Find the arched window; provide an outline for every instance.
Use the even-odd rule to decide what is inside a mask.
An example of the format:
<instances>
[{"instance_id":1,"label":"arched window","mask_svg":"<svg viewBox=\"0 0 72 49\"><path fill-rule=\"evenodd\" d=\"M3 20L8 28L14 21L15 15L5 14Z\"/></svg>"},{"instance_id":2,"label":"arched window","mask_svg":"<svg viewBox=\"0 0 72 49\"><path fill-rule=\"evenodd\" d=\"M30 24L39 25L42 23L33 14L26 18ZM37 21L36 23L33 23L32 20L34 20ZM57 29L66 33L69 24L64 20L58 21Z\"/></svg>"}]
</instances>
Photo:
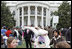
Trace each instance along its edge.
<instances>
[{"instance_id":1,"label":"arched window","mask_svg":"<svg viewBox=\"0 0 72 49\"><path fill-rule=\"evenodd\" d=\"M31 14L35 14L35 6L31 6L30 8L31 12Z\"/></svg>"}]
</instances>

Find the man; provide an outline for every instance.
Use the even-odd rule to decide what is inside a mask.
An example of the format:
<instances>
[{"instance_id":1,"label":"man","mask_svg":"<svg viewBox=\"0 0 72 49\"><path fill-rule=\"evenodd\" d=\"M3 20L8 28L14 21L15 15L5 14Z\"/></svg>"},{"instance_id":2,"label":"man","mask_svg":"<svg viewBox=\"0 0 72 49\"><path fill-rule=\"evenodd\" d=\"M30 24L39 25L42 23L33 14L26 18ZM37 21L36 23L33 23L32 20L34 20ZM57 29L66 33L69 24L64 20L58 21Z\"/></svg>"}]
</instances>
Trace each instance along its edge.
<instances>
[{"instance_id":1,"label":"man","mask_svg":"<svg viewBox=\"0 0 72 49\"><path fill-rule=\"evenodd\" d=\"M14 28L14 37L18 39L19 37L19 35L18 28Z\"/></svg>"},{"instance_id":2,"label":"man","mask_svg":"<svg viewBox=\"0 0 72 49\"><path fill-rule=\"evenodd\" d=\"M71 46L71 28L69 28L66 32L66 40Z\"/></svg>"},{"instance_id":3,"label":"man","mask_svg":"<svg viewBox=\"0 0 72 49\"><path fill-rule=\"evenodd\" d=\"M22 43L22 29L20 28L18 28L19 36L18 40L19 39L20 40L19 45L23 44Z\"/></svg>"},{"instance_id":4,"label":"man","mask_svg":"<svg viewBox=\"0 0 72 49\"><path fill-rule=\"evenodd\" d=\"M48 30L47 28L49 38L52 39L53 35L53 29L49 26L48 25Z\"/></svg>"},{"instance_id":5,"label":"man","mask_svg":"<svg viewBox=\"0 0 72 49\"><path fill-rule=\"evenodd\" d=\"M34 35L32 31L28 29L25 29L24 33L24 37L26 44L27 49L29 47L28 44L30 45L30 48L32 48L31 43L31 37L32 35L32 39Z\"/></svg>"},{"instance_id":6,"label":"man","mask_svg":"<svg viewBox=\"0 0 72 49\"><path fill-rule=\"evenodd\" d=\"M1 30L1 34L3 35L7 35L5 34L7 31L5 26L4 25Z\"/></svg>"},{"instance_id":7,"label":"man","mask_svg":"<svg viewBox=\"0 0 72 49\"><path fill-rule=\"evenodd\" d=\"M66 35L66 31L69 29L66 28L64 28L61 30L62 36L65 36Z\"/></svg>"},{"instance_id":8,"label":"man","mask_svg":"<svg viewBox=\"0 0 72 49\"><path fill-rule=\"evenodd\" d=\"M6 34L7 30L6 31L6 26L3 26L1 30L1 35L3 35L3 36L5 47L7 47L7 38Z\"/></svg>"},{"instance_id":9,"label":"man","mask_svg":"<svg viewBox=\"0 0 72 49\"><path fill-rule=\"evenodd\" d=\"M33 38L33 34L34 35L32 31L28 29L25 29L24 32L24 37L26 44L27 49L29 47L28 44L30 45L30 48L32 48L31 41L31 34Z\"/></svg>"}]
</instances>

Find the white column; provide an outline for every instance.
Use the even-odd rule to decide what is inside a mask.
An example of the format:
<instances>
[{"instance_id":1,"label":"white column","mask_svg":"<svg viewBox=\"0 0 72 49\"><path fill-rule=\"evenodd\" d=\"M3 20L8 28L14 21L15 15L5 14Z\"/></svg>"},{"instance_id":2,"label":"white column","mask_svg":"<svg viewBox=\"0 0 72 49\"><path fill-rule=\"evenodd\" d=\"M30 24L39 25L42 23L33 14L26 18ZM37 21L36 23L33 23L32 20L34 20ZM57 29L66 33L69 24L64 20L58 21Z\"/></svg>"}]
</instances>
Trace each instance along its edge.
<instances>
[{"instance_id":1,"label":"white column","mask_svg":"<svg viewBox=\"0 0 72 49\"><path fill-rule=\"evenodd\" d=\"M18 12L16 8L16 18L15 16L16 20L16 26L18 26L18 19L17 21L18 17Z\"/></svg>"},{"instance_id":2,"label":"white column","mask_svg":"<svg viewBox=\"0 0 72 49\"><path fill-rule=\"evenodd\" d=\"M35 6L35 27L39 26L38 25L37 18L37 6Z\"/></svg>"},{"instance_id":3,"label":"white column","mask_svg":"<svg viewBox=\"0 0 72 49\"><path fill-rule=\"evenodd\" d=\"M22 30L24 27L24 7L22 7Z\"/></svg>"},{"instance_id":4,"label":"white column","mask_svg":"<svg viewBox=\"0 0 72 49\"><path fill-rule=\"evenodd\" d=\"M20 9L18 7L18 26L20 26Z\"/></svg>"},{"instance_id":5,"label":"white column","mask_svg":"<svg viewBox=\"0 0 72 49\"><path fill-rule=\"evenodd\" d=\"M41 23L42 28L44 28L43 21L43 6L42 8L42 12Z\"/></svg>"},{"instance_id":6,"label":"white column","mask_svg":"<svg viewBox=\"0 0 72 49\"><path fill-rule=\"evenodd\" d=\"M28 6L28 27L30 24L30 6Z\"/></svg>"},{"instance_id":7,"label":"white column","mask_svg":"<svg viewBox=\"0 0 72 49\"><path fill-rule=\"evenodd\" d=\"M48 24L48 16L49 12L48 14L48 9L46 9L46 27Z\"/></svg>"},{"instance_id":8,"label":"white column","mask_svg":"<svg viewBox=\"0 0 72 49\"><path fill-rule=\"evenodd\" d=\"M50 19L51 21L50 14L50 10L48 8L48 23L47 21L48 25L49 27L50 25Z\"/></svg>"}]
</instances>

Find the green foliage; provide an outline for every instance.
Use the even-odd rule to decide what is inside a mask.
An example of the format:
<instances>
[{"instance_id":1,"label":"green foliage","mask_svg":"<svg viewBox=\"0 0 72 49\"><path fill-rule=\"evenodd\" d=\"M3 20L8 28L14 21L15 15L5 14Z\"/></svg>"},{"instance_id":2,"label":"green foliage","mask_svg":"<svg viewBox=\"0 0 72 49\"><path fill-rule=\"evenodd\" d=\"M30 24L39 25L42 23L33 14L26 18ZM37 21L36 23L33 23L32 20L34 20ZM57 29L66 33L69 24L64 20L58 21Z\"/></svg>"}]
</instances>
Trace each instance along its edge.
<instances>
[{"instance_id":1,"label":"green foliage","mask_svg":"<svg viewBox=\"0 0 72 49\"><path fill-rule=\"evenodd\" d=\"M4 25L9 27L13 27L15 25L15 21L14 18L13 18L11 13L9 9L6 5L6 3L2 1L1 4L1 26L5 26Z\"/></svg>"},{"instance_id":2,"label":"green foliage","mask_svg":"<svg viewBox=\"0 0 72 49\"><path fill-rule=\"evenodd\" d=\"M65 1L58 7L58 11L55 11L53 14L57 16L59 16L59 22L57 26L58 30L60 28L67 28L71 26L71 5L68 5L70 4L66 1Z\"/></svg>"}]
</instances>

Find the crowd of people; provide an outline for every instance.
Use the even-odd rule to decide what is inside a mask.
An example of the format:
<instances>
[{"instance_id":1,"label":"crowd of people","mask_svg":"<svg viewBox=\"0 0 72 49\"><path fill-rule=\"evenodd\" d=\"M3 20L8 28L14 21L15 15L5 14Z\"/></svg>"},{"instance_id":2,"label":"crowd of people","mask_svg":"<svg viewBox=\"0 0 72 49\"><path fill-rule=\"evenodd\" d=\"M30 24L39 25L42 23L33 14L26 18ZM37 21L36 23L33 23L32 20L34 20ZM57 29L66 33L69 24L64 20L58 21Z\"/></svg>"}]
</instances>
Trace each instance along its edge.
<instances>
[{"instance_id":1,"label":"crowd of people","mask_svg":"<svg viewBox=\"0 0 72 49\"><path fill-rule=\"evenodd\" d=\"M55 29L54 29L49 26L47 30L48 30L48 35L51 40L50 45L54 44L53 45L52 48L69 48L71 47L71 28L70 26L67 30L67 28ZM65 46L66 45L68 46ZM58 46L59 47L57 47L57 46Z\"/></svg>"},{"instance_id":2,"label":"crowd of people","mask_svg":"<svg viewBox=\"0 0 72 49\"><path fill-rule=\"evenodd\" d=\"M1 29L1 48L16 48L16 46L21 45L23 41L24 38L26 45L25 43L26 47L26 48L30 48L28 47L32 48L32 46L31 42L35 42L31 40L31 37L34 37L34 33L30 30L28 29L22 30L22 28L21 27L17 27L9 28L8 26L8 28L5 26L4 25ZM63 28L62 28L58 30L59 29L54 29L49 26L47 27L46 27L43 29L48 31L48 34L50 41L51 48L71 48L71 27L67 28L69 29ZM42 29L44 28L39 27ZM37 28L36 27L36 29L37 29Z\"/></svg>"}]
</instances>

